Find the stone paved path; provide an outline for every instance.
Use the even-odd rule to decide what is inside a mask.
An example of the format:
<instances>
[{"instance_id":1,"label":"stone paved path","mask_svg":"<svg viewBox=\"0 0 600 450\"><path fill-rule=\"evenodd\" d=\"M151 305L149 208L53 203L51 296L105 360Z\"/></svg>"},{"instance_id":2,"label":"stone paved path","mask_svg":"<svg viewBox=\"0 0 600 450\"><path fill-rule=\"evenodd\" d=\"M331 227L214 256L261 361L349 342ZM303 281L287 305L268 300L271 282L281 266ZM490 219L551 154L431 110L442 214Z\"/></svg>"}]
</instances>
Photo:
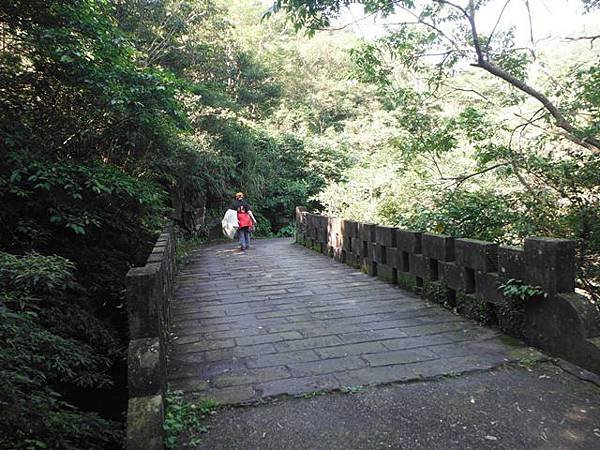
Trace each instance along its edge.
<instances>
[{"instance_id":1,"label":"stone paved path","mask_svg":"<svg viewBox=\"0 0 600 450\"><path fill-rule=\"evenodd\" d=\"M216 399L223 404L245 403L282 394L296 395L316 391L432 378L492 368L522 357L522 350L505 344L498 332L461 318L444 309L324 256L293 244L291 239L255 240L248 253L239 252L233 243L211 245L198 251L179 274L173 306L174 330L169 363L170 387Z\"/></svg>"}]
</instances>

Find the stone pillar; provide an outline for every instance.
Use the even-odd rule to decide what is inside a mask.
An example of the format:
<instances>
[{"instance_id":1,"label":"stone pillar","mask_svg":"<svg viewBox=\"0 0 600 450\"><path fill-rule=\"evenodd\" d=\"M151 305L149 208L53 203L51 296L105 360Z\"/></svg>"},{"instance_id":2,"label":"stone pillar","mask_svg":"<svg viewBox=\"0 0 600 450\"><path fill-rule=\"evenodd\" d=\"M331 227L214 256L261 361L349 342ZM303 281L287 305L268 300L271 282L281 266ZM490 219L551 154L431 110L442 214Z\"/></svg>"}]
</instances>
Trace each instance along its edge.
<instances>
[{"instance_id":1,"label":"stone pillar","mask_svg":"<svg viewBox=\"0 0 600 450\"><path fill-rule=\"evenodd\" d=\"M159 286L159 272L161 267L159 263L155 263L140 267L130 269L125 278L126 294L130 339L136 339L150 337L155 337L160 335L160 305L159 298L161 294L161 286Z\"/></svg>"},{"instance_id":2,"label":"stone pillar","mask_svg":"<svg viewBox=\"0 0 600 450\"><path fill-rule=\"evenodd\" d=\"M550 295L557 293L564 293L573 292L575 287L575 241L563 239L543 238L526 238L524 247L525 267L526 267L525 280L528 284L535 285L539 285L544 291Z\"/></svg>"},{"instance_id":3,"label":"stone pillar","mask_svg":"<svg viewBox=\"0 0 600 450\"><path fill-rule=\"evenodd\" d=\"M164 415L164 407L162 395L140 397L130 398L128 404L126 446L127 450L164 450L164 433L163 429Z\"/></svg>"}]
</instances>

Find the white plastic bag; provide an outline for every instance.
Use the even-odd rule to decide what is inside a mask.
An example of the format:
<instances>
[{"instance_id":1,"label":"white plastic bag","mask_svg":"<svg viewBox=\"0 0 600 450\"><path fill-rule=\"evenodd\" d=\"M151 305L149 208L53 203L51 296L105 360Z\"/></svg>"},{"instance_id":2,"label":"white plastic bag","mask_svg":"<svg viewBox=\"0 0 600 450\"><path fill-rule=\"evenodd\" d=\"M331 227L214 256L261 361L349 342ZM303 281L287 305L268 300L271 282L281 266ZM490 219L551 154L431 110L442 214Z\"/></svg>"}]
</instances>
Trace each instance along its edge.
<instances>
[{"instance_id":1,"label":"white plastic bag","mask_svg":"<svg viewBox=\"0 0 600 450\"><path fill-rule=\"evenodd\" d=\"M222 227L224 235L230 239L234 239L236 231L240 227L237 218L237 212L232 209L228 209L226 212L224 217L222 221Z\"/></svg>"}]
</instances>

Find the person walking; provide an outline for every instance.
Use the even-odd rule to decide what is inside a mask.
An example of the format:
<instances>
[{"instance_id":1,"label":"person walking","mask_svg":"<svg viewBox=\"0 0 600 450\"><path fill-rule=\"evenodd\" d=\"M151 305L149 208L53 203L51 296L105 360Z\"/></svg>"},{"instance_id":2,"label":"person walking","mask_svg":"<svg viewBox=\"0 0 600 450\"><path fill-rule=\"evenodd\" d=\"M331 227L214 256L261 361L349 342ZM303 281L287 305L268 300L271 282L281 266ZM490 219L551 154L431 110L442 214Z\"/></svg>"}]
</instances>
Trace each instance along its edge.
<instances>
[{"instance_id":1,"label":"person walking","mask_svg":"<svg viewBox=\"0 0 600 450\"><path fill-rule=\"evenodd\" d=\"M252 213L250 205L245 199L243 192L237 192L235 200L231 206L231 209L237 211L237 217L239 226L238 231L240 246L240 250L244 251L249 248L250 240L250 229L256 225L256 221Z\"/></svg>"}]
</instances>

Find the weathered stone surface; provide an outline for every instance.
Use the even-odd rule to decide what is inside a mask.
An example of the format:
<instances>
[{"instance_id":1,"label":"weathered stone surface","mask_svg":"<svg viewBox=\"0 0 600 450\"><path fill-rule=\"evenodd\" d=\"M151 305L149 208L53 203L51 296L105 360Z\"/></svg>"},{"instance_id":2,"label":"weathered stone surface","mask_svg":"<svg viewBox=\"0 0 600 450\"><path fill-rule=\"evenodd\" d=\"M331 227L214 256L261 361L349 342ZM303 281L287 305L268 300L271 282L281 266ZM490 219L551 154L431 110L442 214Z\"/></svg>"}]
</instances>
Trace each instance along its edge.
<instances>
[{"instance_id":1,"label":"weathered stone surface","mask_svg":"<svg viewBox=\"0 0 600 450\"><path fill-rule=\"evenodd\" d=\"M282 239L269 239L252 242L250 251L242 253L235 251L235 243L209 246L200 250L178 274L182 283L173 302L176 317L201 319L182 321L186 327L176 328L169 363L169 382L187 392L200 392L225 403L256 401L262 397L284 394L299 394L324 388L339 389L353 379L365 379L370 384L401 380L431 371L429 358L445 358L429 348L442 343L449 344L448 352L458 352L464 342L477 341L490 337L475 332L479 327L406 292ZM377 266L379 276L394 275L394 269L385 263ZM435 337L448 332L461 334L461 339ZM508 359L510 349L500 346L496 349ZM402 272L404 277L416 286L416 277ZM453 370L461 364L454 362ZM441 363L441 374L446 371Z\"/></svg>"},{"instance_id":2,"label":"weathered stone surface","mask_svg":"<svg viewBox=\"0 0 600 450\"><path fill-rule=\"evenodd\" d=\"M315 216L315 225L317 229L317 234L316 238L319 243L324 245L328 244L327 243L328 217L322 216Z\"/></svg>"},{"instance_id":3,"label":"weathered stone surface","mask_svg":"<svg viewBox=\"0 0 600 450\"><path fill-rule=\"evenodd\" d=\"M164 435L163 430L164 412L163 399L162 395L149 396L130 398L128 403L127 420L127 439L126 446L127 450L160 450L164 449Z\"/></svg>"},{"instance_id":4,"label":"weathered stone surface","mask_svg":"<svg viewBox=\"0 0 600 450\"><path fill-rule=\"evenodd\" d=\"M428 272L428 262L427 258L422 255L416 254L409 254L410 268L410 273L416 277L425 278Z\"/></svg>"},{"instance_id":5,"label":"weathered stone surface","mask_svg":"<svg viewBox=\"0 0 600 450\"><path fill-rule=\"evenodd\" d=\"M504 301L502 292L499 289L500 279L497 273L489 273L475 272L476 282L476 295L480 298L492 303L497 304L501 303Z\"/></svg>"},{"instance_id":6,"label":"weathered stone surface","mask_svg":"<svg viewBox=\"0 0 600 450\"><path fill-rule=\"evenodd\" d=\"M533 285L540 285L544 291L550 294L572 292L575 286L575 241L563 239L541 238L527 238L524 245L526 273L525 274L525 281Z\"/></svg>"},{"instance_id":7,"label":"weathered stone surface","mask_svg":"<svg viewBox=\"0 0 600 450\"><path fill-rule=\"evenodd\" d=\"M386 247L381 245L377 243L373 244L373 260L379 264L386 264L387 260L387 256Z\"/></svg>"},{"instance_id":8,"label":"weathered stone surface","mask_svg":"<svg viewBox=\"0 0 600 450\"><path fill-rule=\"evenodd\" d=\"M386 254L386 264L391 267L395 269L399 269L401 266L398 262L398 255L401 254L396 247L387 247L385 248Z\"/></svg>"},{"instance_id":9,"label":"weathered stone surface","mask_svg":"<svg viewBox=\"0 0 600 450\"><path fill-rule=\"evenodd\" d=\"M465 288L462 273L462 268L457 266L455 262L440 262L440 280L444 282L448 287L455 290L463 289Z\"/></svg>"},{"instance_id":10,"label":"weathered stone surface","mask_svg":"<svg viewBox=\"0 0 600 450\"><path fill-rule=\"evenodd\" d=\"M342 239L342 248L347 252L352 252L353 248L352 249L353 240L351 236L344 234Z\"/></svg>"},{"instance_id":11,"label":"weathered stone surface","mask_svg":"<svg viewBox=\"0 0 600 450\"><path fill-rule=\"evenodd\" d=\"M415 254L420 254L422 251L422 234L421 232L406 230L397 230L396 234L397 244L397 248L402 251Z\"/></svg>"},{"instance_id":12,"label":"weathered stone surface","mask_svg":"<svg viewBox=\"0 0 600 450\"><path fill-rule=\"evenodd\" d=\"M440 359L437 354L426 348L417 349L394 351L384 353L365 355L363 359L366 359L371 367L384 366L400 364L406 364L429 360Z\"/></svg>"},{"instance_id":13,"label":"weathered stone surface","mask_svg":"<svg viewBox=\"0 0 600 450\"><path fill-rule=\"evenodd\" d=\"M150 264L143 267L133 268L129 270L125 279L126 289L126 299L128 315L129 331L130 337L134 339L159 336L160 330L160 315L159 297L161 290L159 283L159 278L160 264Z\"/></svg>"},{"instance_id":14,"label":"weathered stone surface","mask_svg":"<svg viewBox=\"0 0 600 450\"><path fill-rule=\"evenodd\" d=\"M521 247L505 246L499 246L498 251L498 258L499 262L498 271L502 278L522 280L525 278L524 251Z\"/></svg>"},{"instance_id":15,"label":"weathered stone surface","mask_svg":"<svg viewBox=\"0 0 600 450\"><path fill-rule=\"evenodd\" d=\"M343 220L342 223L343 236L354 237L358 237L358 222L350 220Z\"/></svg>"},{"instance_id":16,"label":"weathered stone surface","mask_svg":"<svg viewBox=\"0 0 600 450\"><path fill-rule=\"evenodd\" d=\"M165 363L160 353L160 345L158 337L154 338L148 338L138 339L130 341L128 351L128 391L130 397L136 397L149 396L159 394L163 394L164 387L166 382L166 370Z\"/></svg>"},{"instance_id":17,"label":"weathered stone surface","mask_svg":"<svg viewBox=\"0 0 600 450\"><path fill-rule=\"evenodd\" d=\"M598 349L589 344L588 338L598 336L600 320L600 315L594 305L577 294L573 293L554 295L544 299L533 300L527 303L527 314L528 326L525 331L526 339L533 344L547 350L594 372L600 373L600 362Z\"/></svg>"},{"instance_id":18,"label":"weathered stone surface","mask_svg":"<svg viewBox=\"0 0 600 450\"><path fill-rule=\"evenodd\" d=\"M376 242L381 245L387 247L396 247L396 238L397 228L393 227L381 226L376 226Z\"/></svg>"},{"instance_id":19,"label":"weathered stone surface","mask_svg":"<svg viewBox=\"0 0 600 450\"><path fill-rule=\"evenodd\" d=\"M339 260L341 260L341 252L343 242L342 231L342 220L337 218L329 218L328 223L328 246L333 249L334 255Z\"/></svg>"},{"instance_id":20,"label":"weathered stone surface","mask_svg":"<svg viewBox=\"0 0 600 450\"><path fill-rule=\"evenodd\" d=\"M384 264L377 264L377 278L383 281L390 283L396 283L397 279L397 273L394 268L388 265Z\"/></svg>"},{"instance_id":21,"label":"weathered stone surface","mask_svg":"<svg viewBox=\"0 0 600 450\"><path fill-rule=\"evenodd\" d=\"M411 292L415 292L417 287L416 277L410 273L402 272L398 272L397 277L397 282L400 287L406 290Z\"/></svg>"},{"instance_id":22,"label":"weathered stone surface","mask_svg":"<svg viewBox=\"0 0 600 450\"><path fill-rule=\"evenodd\" d=\"M359 237L364 241L371 243L376 241L376 224L360 223L359 222L358 227Z\"/></svg>"},{"instance_id":23,"label":"weathered stone surface","mask_svg":"<svg viewBox=\"0 0 600 450\"><path fill-rule=\"evenodd\" d=\"M424 256L441 261L445 262L454 260L454 238L449 236L424 233L422 236L422 252Z\"/></svg>"},{"instance_id":24,"label":"weathered stone surface","mask_svg":"<svg viewBox=\"0 0 600 450\"><path fill-rule=\"evenodd\" d=\"M254 408L238 408L224 409L210 419L209 432L201 440L196 450L255 449L334 450L365 449L404 449L417 450L468 449L596 449L599 437L594 432L600 422L600 405L597 401L598 389L551 364L542 364L532 369L515 367L493 372L481 372L439 379L435 382L419 382L361 390L350 395L320 395L304 400L283 399ZM345 379L347 385L367 384L371 380L358 369L354 377ZM464 356L436 366L444 373L458 361L466 364ZM382 376L387 371L393 381L394 370L381 367ZM428 373L435 375L432 371L438 361L433 361ZM467 363L475 367L476 360Z\"/></svg>"},{"instance_id":25,"label":"weathered stone surface","mask_svg":"<svg viewBox=\"0 0 600 450\"><path fill-rule=\"evenodd\" d=\"M498 245L489 242L471 239L456 239L454 245L454 250L457 265L472 268L478 271L485 272L496 272L498 268Z\"/></svg>"}]
</instances>

